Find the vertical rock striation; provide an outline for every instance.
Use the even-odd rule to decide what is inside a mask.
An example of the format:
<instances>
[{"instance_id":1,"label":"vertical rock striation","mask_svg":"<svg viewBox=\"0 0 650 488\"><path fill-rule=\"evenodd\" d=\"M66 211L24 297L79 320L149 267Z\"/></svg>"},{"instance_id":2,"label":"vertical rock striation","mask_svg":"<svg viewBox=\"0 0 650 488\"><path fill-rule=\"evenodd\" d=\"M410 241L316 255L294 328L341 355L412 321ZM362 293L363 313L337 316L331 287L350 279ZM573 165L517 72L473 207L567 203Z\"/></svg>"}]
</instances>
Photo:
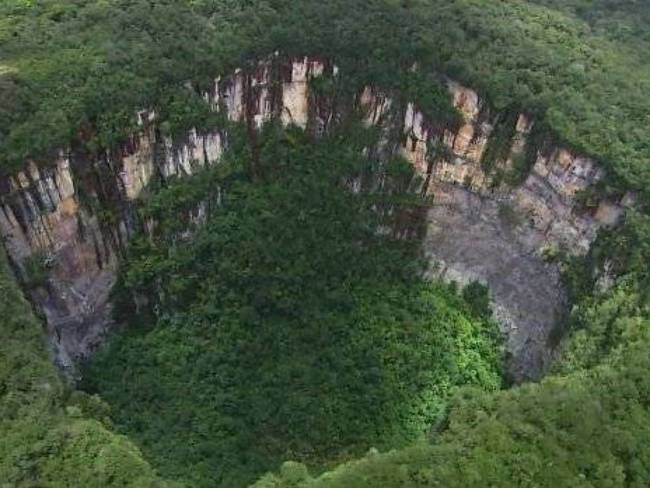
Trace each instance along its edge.
<instances>
[{"instance_id":1,"label":"vertical rock striation","mask_svg":"<svg viewBox=\"0 0 650 488\"><path fill-rule=\"evenodd\" d=\"M364 113L365 123L385 128L385 144L411 161L423 182L422 191L433 195L425 249L437 274L463 282L478 280L490 285L497 312L508 335L515 378L539 377L548 361L547 339L562 312L564 296L557 266L544 260L544 252L550 248L585 254L602 226L615 225L633 198L629 194L621 201L602 200L584 209L578 197L601 181L605 174L594 161L550 144L533 153L533 166L518 185L506 184L502 180L529 152L534 122L521 113L515 117L492 114L476 92L450 81L449 90L464 120L459 129L440 129L411 103L399 108L395 98L371 86L359 92L352 104ZM89 356L112 326L109 292L115 280L118 263L128 241L139 226L136 209L144 189L153 181L191 174L218 161L229 143L227 126L205 132L192 129L182 137L160 136L154 112L144 111L138 114L140 131L118 150L91 158L73 150L63 151L58 159L45 167L27 163L23 171L0 180L0 232L11 260L29 288L33 301L44 313L58 364L72 372L74 363ZM311 80L321 75L338 76L338 69L326 61L308 58L286 61L276 55L249 70L239 70L229 77L215 80L214 89L203 96L214 110L225 114L228 121L247 123L250 138L266 122L272 119L302 127L317 135L327 130L340 115L341 100L327 100L311 91ZM504 121L513 121L499 157L487 165L485 160ZM398 140L390 140L393 127L398 126Z\"/></svg>"},{"instance_id":2,"label":"vertical rock striation","mask_svg":"<svg viewBox=\"0 0 650 488\"><path fill-rule=\"evenodd\" d=\"M626 208L634 203L634 195L628 194L619 200L603 198L585 206L580 197L596 187L606 174L594 161L548 142L532 152L532 167L524 173L522 181L512 185L499 180L527 153L534 124L525 114L517 114L509 140L499 142L507 146L504 155L488 170L485 159L499 116L484 117L485 107L477 93L450 81L449 86L455 105L462 113L464 122L458 131L446 132L442 137L433 135L427 130L424 116L409 104L405 129L411 139L403 148L403 153L427 179L429 187L425 190L433 195L425 251L434 265L433 270L439 276L465 284L476 280L489 286L496 314L507 336L507 348L512 358L509 364L510 374L517 381L540 378L551 361L552 335L566 311L565 293L558 264L552 257L560 252L570 255L586 254L602 227L617 225ZM441 141L447 150L432 157L431 147Z\"/></svg>"}]
</instances>

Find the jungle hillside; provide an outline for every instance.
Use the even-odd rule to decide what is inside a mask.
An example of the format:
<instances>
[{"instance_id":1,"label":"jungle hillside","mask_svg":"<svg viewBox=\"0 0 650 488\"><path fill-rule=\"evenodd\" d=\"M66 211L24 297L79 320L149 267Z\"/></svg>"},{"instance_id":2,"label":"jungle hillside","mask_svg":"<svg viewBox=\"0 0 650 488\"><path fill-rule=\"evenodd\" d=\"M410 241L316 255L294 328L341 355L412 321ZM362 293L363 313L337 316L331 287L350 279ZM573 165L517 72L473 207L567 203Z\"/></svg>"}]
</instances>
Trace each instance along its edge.
<instances>
[{"instance_id":1,"label":"jungle hillside","mask_svg":"<svg viewBox=\"0 0 650 488\"><path fill-rule=\"evenodd\" d=\"M71 375L55 365L55 335L35 297L54 307L52 261L41 249L20 262L12 233L3 231L0 256L0 487L215 487L222 488L645 487L650 485L650 5L646 0L5 0L0 3L0 204L8 223L20 192L27 193L29 225L40 230L38 212L47 207L36 191L36 174L51 174L72 160L70 186L96 188L95 194L78 192L53 210L76 225L73 239L94 237L84 218L103 230L113 226L120 248L112 262L103 262L101 245L95 243L99 270L115 266L115 279L106 290L115 327ZM573 210L584 220L596 219L598 200L629 201L614 224L600 227L586 254L547 246L539 261L561 277L563 314L547 346L551 363L540 380L520 381L509 374L508 338L489 287L478 279L462 282L442 276L423 250L436 194L426 191L437 163L452 157L444 135L461 129L465 118L449 88L452 81L474 89L481 101L478 126L495 128L480 165L487 174L510 154L522 115L533 122L525 155L514 162L516 176L498 183L518 187L551 145L600 167L605 177L576 196ZM205 94L234 73L253 73L271 58L290 64L306 57L319 60L329 71L308 81L310 109L328 114L327 123L283 124L280 116L254 124L247 104L243 121L229 120ZM220 133L220 160L171 176L155 171L137 198L127 199L93 172L100 162L123 178L107 161L149 130L161 141L176 141L192 134ZM403 122L408 107L418 106L439 143L427 150L424 176L399 149L421 143L398 124L374 127L358 103L369 87L389 97L389 115ZM494 197L502 219L520 232L531 219L497 199L494 187L476 197L469 182L450 190L482 202ZM53 250L65 247L43 230L41 240ZM471 144L485 136L479 131L470 136ZM486 222L478 214L467 226Z\"/></svg>"}]
</instances>

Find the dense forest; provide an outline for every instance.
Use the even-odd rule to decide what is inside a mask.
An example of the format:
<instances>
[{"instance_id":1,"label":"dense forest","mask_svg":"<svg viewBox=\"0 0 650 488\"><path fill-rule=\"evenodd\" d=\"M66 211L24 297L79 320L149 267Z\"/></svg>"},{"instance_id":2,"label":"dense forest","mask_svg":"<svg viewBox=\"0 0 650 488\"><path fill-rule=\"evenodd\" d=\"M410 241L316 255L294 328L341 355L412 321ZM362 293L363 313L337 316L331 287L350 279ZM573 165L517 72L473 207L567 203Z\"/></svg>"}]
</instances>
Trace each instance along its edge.
<instances>
[{"instance_id":1,"label":"dense forest","mask_svg":"<svg viewBox=\"0 0 650 488\"><path fill-rule=\"evenodd\" d=\"M311 476L306 466L293 462L286 462L276 474L268 474L256 484L256 488L315 487L419 487L442 486L474 487L493 486L625 486L636 487L647 486L650 479L650 452L648 448L650 413L648 399L650 388L647 373L650 362L648 353L650 306L648 287L650 255L647 239L650 234L650 220L645 216L634 216L622 232L606 236L587 259L571 264L576 298L571 320L573 334L563 345L554 373L538 384L531 384L493 394L472 388L461 390L450 402L444 426L426 442L381 454L374 450L361 459L344 464L319 476ZM594 291L590 272L607 253L610 246L624 251L618 256L616 264L626 271L613 289L605 293Z\"/></svg>"},{"instance_id":2,"label":"dense forest","mask_svg":"<svg viewBox=\"0 0 650 488\"><path fill-rule=\"evenodd\" d=\"M384 159L366 150L381 138L351 113L333 132L318 139L297 128L270 123L261 130L252 152L242 127L231 125L232 139L221 163L189 177L151 183L137 211L144 228L130 243L112 293L116 320L125 324L84 368L80 384L68 385L50 361L41 318L24 299L3 253L0 265L0 486L156 486L289 488L332 487L534 486L639 487L650 485L650 220L646 208L650 192L650 6L642 0L160 0L5 0L0 3L0 176L13 173L31 159L45 166L63 149L80 149L91 158L117 147L139 130L136 113L145 108L156 112L158 128L166 136L223 125L202 97L218 76L255 64L275 51L286 57L312 55L335 61L351 94L368 85L408 95L435 119L451 124L459 117L438 80L445 75L475 88L494 111L531 115L544 137L597 160L608 172L598 191L615 196L632 189L641 197L619 228L602 231L586 257L559 257L570 307L551 371L542 382L513 386L504 372L503 338L491 309L488 289L476 282L464 287L431 279L421 251L428 197L415 191L421 183L410 164L397 156Z\"/></svg>"},{"instance_id":3,"label":"dense forest","mask_svg":"<svg viewBox=\"0 0 650 488\"><path fill-rule=\"evenodd\" d=\"M90 487L115 486L152 486L160 480L138 450L128 439L113 432L109 415L109 406L97 397L92 397L78 391L71 391L64 383L49 358L41 326L22 294L8 268L3 252L0 256L0 331L3 337L0 347L0 480L4 486L86 486Z\"/></svg>"},{"instance_id":4,"label":"dense forest","mask_svg":"<svg viewBox=\"0 0 650 488\"><path fill-rule=\"evenodd\" d=\"M423 281L411 240L380 232L381 228L398 228L394 220L403 219L419 209L403 192L412 176L410 164L396 160L387 167L389 193L352 193L339 183L356 177L369 164L347 142L324 140L315 144L292 132L283 138L271 130L262 143L262 167L274 169L264 182L251 185L235 173L209 184L225 195L215 216L195 231L190 242L178 241L178 205L187 206L192 180L164 190L151 202L158 221L171 223L152 244L148 238L135 244L126 264L123 296L160 297L148 305L160 319L152 332L145 322L103 354L86 374L86 389L99 393L114 407L116 422L155 458L163 474L190 481L193 486L244 486L284 458L298 458L317 465L376 446L385 449L417 438L442 419L446 397L458 386L471 384L491 392L500 389L498 332L479 290L465 296L453 288ZM241 155L233 155L231 164L242 169ZM376 207L387 209L378 215Z\"/></svg>"},{"instance_id":5,"label":"dense forest","mask_svg":"<svg viewBox=\"0 0 650 488\"><path fill-rule=\"evenodd\" d=\"M330 57L365 83L394 84L398 75L417 62L422 69L442 72L482 91L497 109L525 110L542 120L555 137L587 155L592 155L612 169L611 183L645 190L650 179L647 164L648 146L647 93L650 88L650 69L647 57L650 41L644 28L647 12L642 2L575 1L571 2L501 0L413 1L368 0L363 2L263 0L247 1L111 1L97 2L47 0L39 2L8 0L0 5L1 82L0 155L3 168L22 163L26 157L43 158L74 140L95 150L114 144L135 130L135 110L155 107L168 122L168 130L206 123L204 109L181 87L186 81L208 88L216 76L279 49L286 54L314 54Z\"/></svg>"},{"instance_id":6,"label":"dense forest","mask_svg":"<svg viewBox=\"0 0 650 488\"><path fill-rule=\"evenodd\" d=\"M647 56L647 52L644 48L650 40L647 27L650 22L650 11L642 0L637 1L631 0L534 0L530 3L535 3L547 6L575 16L587 22L594 33L611 40L620 41L620 47L631 47L639 50L636 54L640 56Z\"/></svg>"}]
</instances>

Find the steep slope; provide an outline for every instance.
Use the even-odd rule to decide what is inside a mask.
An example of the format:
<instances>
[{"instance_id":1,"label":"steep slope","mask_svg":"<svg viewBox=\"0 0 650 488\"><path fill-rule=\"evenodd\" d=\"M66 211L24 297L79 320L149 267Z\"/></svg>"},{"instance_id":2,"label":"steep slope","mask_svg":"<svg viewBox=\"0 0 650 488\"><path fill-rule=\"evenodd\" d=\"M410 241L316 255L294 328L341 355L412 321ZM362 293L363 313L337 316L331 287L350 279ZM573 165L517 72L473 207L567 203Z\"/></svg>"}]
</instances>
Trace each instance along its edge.
<instances>
[{"instance_id":1,"label":"steep slope","mask_svg":"<svg viewBox=\"0 0 650 488\"><path fill-rule=\"evenodd\" d=\"M224 119L260 122L272 116L310 126L310 131L326 130L348 106L358 106L367 93L391 98L399 109L408 111L407 101L427 116L422 119L416 109L404 114L404 134L392 134L426 180L439 205L433 210L429 251L446 275L462 281L478 279L491 286L511 339L516 378L538 377L550 361L545 351L550 333L566 309L557 266L542 259L564 249L585 253L601 225L610 225L649 188L646 107L650 76L626 38L611 41L573 17L526 2L473 0L394 2L378 0L357 3L304 1L206 2L70 2L50 1L33 3L12 0L1 4L2 67L0 71L2 163L0 224L12 260L30 284L36 301L46 314L60 365L71 370L75 361L89 356L112 326L107 292L129 238L138 229L137 200L147 183L195 171L196 167L217 160L227 142ZM426 76L444 73L474 90L454 84L454 104L464 112L464 125L446 117L436 85ZM443 242L436 220L454 225L458 239L486 242L482 249L457 250ZM337 84L328 79L311 91L309 67L323 70L335 62L346 82ZM499 270L526 269L540 278L538 284L522 276L502 280ZM261 73L259 61L279 48L284 61ZM486 218L479 239L468 226L480 207ZM491 190L501 179L516 188L511 192ZM478 264L475 257L492 249L496 255ZM259 97L254 103L242 103L249 89ZM439 182L466 186L481 198ZM415 63L423 76L409 76ZM302 60L304 53L316 53L321 57ZM215 76L221 74L223 80L215 90ZM526 308L531 296L538 304ZM538 312L551 309L549 318ZM233 78L236 67L244 70Z\"/></svg>"},{"instance_id":2,"label":"steep slope","mask_svg":"<svg viewBox=\"0 0 650 488\"><path fill-rule=\"evenodd\" d=\"M75 375L75 364L89 358L115 325L109 290L133 252L153 250L134 238L173 223L175 232L163 252L139 257L116 291L138 296L121 318L146 310L161 314L161 329L118 341L111 370L94 374L120 408L115 417L176 478L191 466L205 483L231 482L210 460L213 455L244 472L241 481L287 457L321 461L345 450L348 431L357 450L374 443L387 450L391 428L373 430L386 410L408 424L409 435L437 419L450 391L464 382L494 389L493 348L485 346L473 302L438 284L415 297L383 289L359 299L360 308L381 311L364 329L400 336L384 357L391 375L378 374L375 342L329 332L331 349L349 352L347 370L308 363L319 356L300 348L322 339L307 328L266 335L249 333L238 325L259 323L256 307L277 303L289 316L301 307L286 296L303 296L307 288L268 272L260 284L251 278L246 242L257 238L221 221L219 238L185 245L222 205L221 181L212 179L230 149L243 150L241 177L260 184L276 167L261 153L260 130L265 123L301 126L310 140L350 133L373 164L406 157L416 175L408 189L427 203L414 214L400 214L399 238L418 230L426 213L425 250L434 278L487 284L510 351L510 374L517 382L541 377L558 354L552 379L506 392L461 394L430 444L365 459L311 480L304 467L292 464L261 482L263 486L370 486L492 485L643 486L648 484L647 382L649 231L646 214L650 185L650 70L645 2L597 0L364 0L226 0L42 1L6 0L0 3L0 232L12 268L47 321L47 334L58 366ZM2 276L8 343L2 350L0 474L15 484L155 484L153 470L127 440L110 433L103 403L68 391L50 368L37 335L14 283ZM199 328L218 322L213 305L233 296L218 282L223 276L252 306L227 308L223 342L187 333L186 315L171 314L189 296ZM352 393L337 416L328 391L301 390L305 362L313 376L335 391L341 377L372 401L377 380L391 393L359 408ZM243 344L301 352L294 363L279 354L263 364L271 377L250 374L263 356L244 349L245 363L214 364L211 346L236 351ZM236 269L217 258L206 264L175 253L221 250L229 234L240 238L227 249ZM276 417L263 407L278 381L294 394ZM322 393L323 424L316 429L295 413ZM319 255L318 243L312 244L281 264L288 270ZM435 369L435 385L408 370L429 371L432 351L440 351L446 367ZM257 258L280 242L294 251L304 241L285 235L255 252ZM329 297L332 310L346 309L350 297L313 292L314 300ZM148 404L147 414L139 417L124 390ZM123 366L142 382L125 384L113 373ZM205 427L216 418L235 448ZM466 294L484 308L486 296L475 283ZM411 330L405 320L422 312L447 324L415 320ZM242 451L272 424L260 450ZM381 408L409 398L422 409ZM286 433L295 422L306 433L304 443ZM289 131L279 146L292 147L303 136ZM366 181L352 176L345 184L356 193ZM370 144L356 123L360 118L375 136ZM188 456L165 462L169 446ZM239 203L264 219L266 208ZM270 299L268 281L286 291ZM345 429L345 418L369 421ZM459 340L459 350L433 333ZM571 340L552 351L567 330ZM346 261L350 270L368 255ZM289 232L287 223L275 220L274 227ZM182 401L204 395L189 408ZM151 364L165 373L158 379Z\"/></svg>"},{"instance_id":3,"label":"steep slope","mask_svg":"<svg viewBox=\"0 0 650 488\"><path fill-rule=\"evenodd\" d=\"M0 483L4 486L26 487L31 486L53 487L68 486L104 487L121 486L161 487L165 485L129 440L110 431L106 426L108 407L97 398L71 392L64 385L47 352L41 326L23 297L7 267L4 255L0 254L0 389Z\"/></svg>"},{"instance_id":4,"label":"steep slope","mask_svg":"<svg viewBox=\"0 0 650 488\"><path fill-rule=\"evenodd\" d=\"M153 235L136 240L124 265L120 309L136 322L129 333L113 342L84 373L83 387L101 395L113 408L116 425L138 443L165 476L187 479L196 487L242 487L289 456L317 465L357 455L372 446L401 446L427 431L441 416L447 398L458 386L470 384L491 391L501 388L498 326L488 318L486 292L475 288L474 301L467 300L456 288L422 280L422 264L418 258L416 233L421 200L405 191L414 177L406 161L390 161L384 171L383 192L366 185L379 170L344 136L312 142L301 131L275 128L260 134L261 177L251 184L243 171L249 156L247 148L226 158L235 167L221 176L206 172L166 188L150 202L149 210L157 223ZM179 218L199 178L210 191L196 194L202 201L202 215L193 211L189 219Z\"/></svg>"},{"instance_id":5,"label":"steep slope","mask_svg":"<svg viewBox=\"0 0 650 488\"><path fill-rule=\"evenodd\" d=\"M650 222L647 217L635 216L624 229L607 237L588 260L582 279L583 288L572 318L574 333L564 346L554 374L541 382L493 394L466 390L453 399L446 423L428 439L407 449L381 454L374 451L361 460L346 464L314 478L298 463L286 463L279 474L269 474L256 484L255 488L414 487L448 486L453 487L552 486L557 487L641 487L650 484L650 413L648 369L650 362L648 347L650 339L650 300L649 289L650 249L647 245ZM620 253L609 265L618 271L626 270L625 275L603 292L603 281L590 272L600 268L608 253L603 248L612 246Z\"/></svg>"},{"instance_id":6,"label":"steep slope","mask_svg":"<svg viewBox=\"0 0 650 488\"><path fill-rule=\"evenodd\" d=\"M208 122L198 98L182 92L181 84L189 82L200 91L210 89L216 74L226 74L253 57L264 57L278 48L289 55L317 54L332 59L367 83L383 81L393 84L417 61L426 70L443 72L486 95L499 111L510 107L538 114L555 136L575 150L602 161L618 178L640 190L649 179L644 161L648 151L646 122L649 75L647 65L639 62L633 34L620 42L610 42L570 16L520 0L422 0L405 2L372 0L351 4L342 0L328 2L275 0L235 1L176 1L92 2L28 2L9 0L0 5L2 55L1 84L5 110L1 127L4 167L12 161L14 169L22 168L26 158L47 156L75 140L96 149L110 147L128 138L137 126L134 111L152 107L167 120L167 129L173 132ZM611 6L600 19L612 11L639 20L632 9L643 10L638 2L626 2L621 6ZM590 3L586 16L608 2L574 2L563 8ZM557 6L557 1L534 2Z\"/></svg>"},{"instance_id":7,"label":"steep slope","mask_svg":"<svg viewBox=\"0 0 650 488\"><path fill-rule=\"evenodd\" d=\"M476 280L490 286L513 359L509 369L515 381L540 377L550 361L548 340L565 311L565 296L557 264L544 258L546 251L576 255L587 253L600 228L616 225L636 199L634 192L610 195L598 193L607 175L597 163L549 140L537 122L518 112L496 112L474 91L447 79L410 72L403 73L403 85L393 89L361 85L329 60L318 58L291 59L275 54L251 68L217 80L202 96L219 124L207 131L192 130L174 137L161 135L156 117L148 111L139 113L141 132L119 151L94 159L82 151L63 153L52 167L40 169L31 163L27 169L5 179L0 226L11 257L32 287L32 298L44 309L60 366L72 369L73 361L87 358L112 326L108 293L130 238L145 224L138 215L139 200L149 194L148 186L165 185L179 176L190 175L218 162L237 134L244 132L246 142L256 151L259 127L275 122L302 127L312 138L346 132L359 117L376 135L364 140L370 155L379 160L401 155L409 159L421 182L410 190L431 196L426 248L436 273L465 284ZM450 223L466 250L450 241L444 223ZM258 170L254 152L247 164L252 179ZM478 214L487 225L474 226ZM41 282L31 275L40 270Z\"/></svg>"}]
</instances>

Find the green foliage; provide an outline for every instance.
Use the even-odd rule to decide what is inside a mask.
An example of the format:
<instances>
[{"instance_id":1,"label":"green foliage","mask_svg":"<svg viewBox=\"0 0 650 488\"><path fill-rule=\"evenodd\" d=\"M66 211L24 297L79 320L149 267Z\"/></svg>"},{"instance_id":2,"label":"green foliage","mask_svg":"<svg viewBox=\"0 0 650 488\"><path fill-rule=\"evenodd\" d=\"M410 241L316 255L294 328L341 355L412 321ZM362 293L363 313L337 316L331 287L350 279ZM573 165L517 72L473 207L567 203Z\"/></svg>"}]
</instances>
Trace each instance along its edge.
<instances>
[{"instance_id":1,"label":"green foliage","mask_svg":"<svg viewBox=\"0 0 650 488\"><path fill-rule=\"evenodd\" d=\"M426 90L427 77L410 71L418 64L420 73L445 73L479 90L497 111L526 111L557 140L600 160L611 169L612 182L646 191L650 186L648 121L650 81L648 10L643 2L573 0L566 2L558 0L419 0L415 1L374 0L352 3L342 0L260 0L132 1L108 0L100 2L48 0L33 2L9 0L0 3L0 159L2 167L23 164L26 157L46 157L49 152L74 140L95 147L110 146L135 129L135 112L144 108L156 109L165 131L173 133L194 125L205 128L216 124L197 93L212 86L213 79L279 50L288 56L311 54L333 58L356 88L369 84L380 87L401 88L421 104L426 112L453 126L457 121L436 89ZM528 157L517 170L523 172L528 166Z\"/></svg>"},{"instance_id":2,"label":"green foliage","mask_svg":"<svg viewBox=\"0 0 650 488\"><path fill-rule=\"evenodd\" d=\"M35 254L24 261L24 274L22 282L27 289L33 289L42 286L47 282L48 270L48 265L47 256L40 254Z\"/></svg>"},{"instance_id":3,"label":"green foliage","mask_svg":"<svg viewBox=\"0 0 650 488\"><path fill-rule=\"evenodd\" d=\"M572 286L575 299L571 322L571 335L562 348L563 359L556 369L563 371L572 371L592 367L608 356L627 347L629 333L648 321L650 316L650 217L630 211L624 225L603 235L585 261L573 263L569 270L569 282ZM611 281L606 290L602 290L604 281Z\"/></svg>"},{"instance_id":4,"label":"green foliage","mask_svg":"<svg viewBox=\"0 0 650 488\"><path fill-rule=\"evenodd\" d=\"M288 474L284 468L279 474L268 474L255 484L254 488L359 488L472 487L534 486L575 487L647 486L650 482L650 407L648 402L650 387L647 372L650 362L647 350L650 333L649 322L645 320L628 329L629 342L627 347L588 372L552 377L539 384L533 384L494 394L465 390L453 400L446 429L430 442L422 442L411 447L382 454L371 453L360 460L345 464L316 478L305 475L294 465Z\"/></svg>"},{"instance_id":5,"label":"green foliage","mask_svg":"<svg viewBox=\"0 0 650 488\"><path fill-rule=\"evenodd\" d=\"M516 110L507 110L496 122L493 132L490 137L481 161L482 169L488 174L495 170L497 163L506 161L511 151L513 139L515 133L518 114Z\"/></svg>"},{"instance_id":6,"label":"green foliage","mask_svg":"<svg viewBox=\"0 0 650 488\"><path fill-rule=\"evenodd\" d=\"M78 393L71 395L59 376L48 355L40 325L7 269L4 254L0 256L0 387L0 485L16 487L65 487L70 486L105 487L119 486L156 487L167 486L155 474L134 445L125 438L112 433L106 420L106 405L97 398Z\"/></svg>"},{"instance_id":7,"label":"green foliage","mask_svg":"<svg viewBox=\"0 0 650 488\"><path fill-rule=\"evenodd\" d=\"M587 22L593 33L613 41L620 42L622 47L635 50L635 55L642 59L649 60L647 47L650 43L650 32L647 27L650 23L650 10L645 2L641 0L528 0L534 3L544 5L573 15Z\"/></svg>"},{"instance_id":8,"label":"green foliage","mask_svg":"<svg viewBox=\"0 0 650 488\"><path fill-rule=\"evenodd\" d=\"M291 462L259 481L259 487L560 486L649 486L650 478L648 382L650 231L647 216L630 214L624 227L605 235L586 260L574 260L566 267L574 305L570 331L553 378L500 393L494 326L488 319L487 291L475 284L462 291L418 280L419 267L408 232L423 210L405 191L415 186L412 173L398 160L386 168L387 186L382 194L345 192L345 184L365 180L369 163L358 158L363 133L356 132L353 145L327 141L310 148L297 133L262 138L262 181L252 186L239 169L249 156L243 147L219 170L154 190L144 216L157 220L153 239L135 239L116 294L124 317L140 311L141 326L116 339L88 372L87 389L104 393L114 410L94 396L69 392L51 365L37 323L1 261L0 280L0 482L10 486L158 486L162 483L132 443L110 431L110 415L168 477L188 480L191 486L241 486L290 457L318 468L359 455L369 447L398 448L434 427L433 440L384 454L374 452L313 479L304 465ZM519 111L536 118L535 130L508 180L519 181L547 137L601 160L611 172L606 186L634 187L647 199L650 186L650 57L649 9L643 1L605 0L327 0L130 0L5 0L0 3L0 167L3 173L23 166L26 158L47 159L51 152L72 142L94 151L117 144L136 130L135 111L154 108L165 134L178 134L193 126L203 130L222 124L199 95L218 75L245 68L278 49L287 57L311 54L333 58L347 78L344 87L327 80L315 85L317 93L354 93L367 84L403 92L444 128L459 123L442 89L422 73L444 73L479 90L504 117L486 154L486 168L503 157ZM205 227L194 226L191 214L201 203L211 216ZM42 284L42 262L31 262L27 285ZM597 271L605 268L619 278L605 291ZM481 388L456 392L466 383Z\"/></svg>"},{"instance_id":9,"label":"green foliage","mask_svg":"<svg viewBox=\"0 0 650 488\"><path fill-rule=\"evenodd\" d=\"M461 125L463 121L462 116L454 107L450 99L448 91L444 85L431 77L423 76L421 72L408 71L404 76L398 88L401 96L407 100L414 103L422 113L426 116L428 120L444 129L451 130L457 130Z\"/></svg>"},{"instance_id":10,"label":"green foliage","mask_svg":"<svg viewBox=\"0 0 650 488\"><path fill-rule=\"evenodd\" d=\"M468 84L486 95L495 109L502 111L514 106L526 110L547 127L556 140L602 161L610 170L611 181L645 190L650 177L647 161L649 153L646 115L647 109L639 110L650 83L649 63L640 62L636 51L626 44L609 40L591 32L585 23L565 14L534 5L530 2L507 0L494 1L478 0L437 1L425 0L418 3L415 9L428 35L424 38L438 69ZM647 42L643 52L649 52ZM648 32L647 25L640 28Z\"/></svg>"},{"instance_id":11,"label":"green foliage","mask_svg":"<svg viewBox=\"0 0 650 488\"><path fill-rule=\"evenodd\" d=\"M469 306L473 314L478 317L489 318L492 314L490 303L489 291L486 286L476 281L474 281L464 288L462 292L463 297Z\"/></svg>"},{"instance_id":12,"label":"green foliage","mask_svg":"<svg viewBox=\"0 0 650 488\"><path fill-rule=\"evenodd\" d=\"M260 151L267 178L254 184L225 172L206 190L218 188L223 200L204 226L194 228L191 240L180 238L178 226L167 226L168 218L181 216L186 194L170 185L148 209L162 217L155 238L136 241L124 272L126 288L147 298L159 317L155 329L137 328L114 341L86 373L86 388L103 396L112 405L113 417L122 432L129 434L167 477L188 479L194 486L244 486L288 457L318 465L362 453L371 446L394 447L423 435L443 414L447 397L460 385L470 384L492 391L500 387L496 326L490 319L478 291L470 305L452 288L419 280L422 269L412 241L379 230L393 227L409 201L400 190L400 165L389 165L383 193L351 192L345 182L359 177L369 164L357 148L337 138L310 145L300 132L268 133L262 137ZM232 156L231 163L241 159L245 154Z\"/></svg>"},{"instance_id":13,"label":"green foliage","mask_svg":"<svg viewBox=\"0 0 650 488\"><path fill-rule=\"evenodd\" d=\"M650 222L646 216L631 213L623 227L603 235L588 257L582 263L572 262L573 284L589 285L587 289L574 291L573 329L560 350L561 356L553 374L538 384L530 384L494 394L469 390L460 391L450 403L449 415L430 441L382 454L373 452L359 460L344 465L313 478L293 463L276 474L266 474L253 487L260 488L415 487L449 486L453 487L516 486L601 487L620 486L641 487L650 485L650 384L647 373L650 363L650 310L647 284L650 255L648 240ZM606 290L594 282L603 280L602 269L617 273L626 272Z\"/></svg>"}]
</instances>

